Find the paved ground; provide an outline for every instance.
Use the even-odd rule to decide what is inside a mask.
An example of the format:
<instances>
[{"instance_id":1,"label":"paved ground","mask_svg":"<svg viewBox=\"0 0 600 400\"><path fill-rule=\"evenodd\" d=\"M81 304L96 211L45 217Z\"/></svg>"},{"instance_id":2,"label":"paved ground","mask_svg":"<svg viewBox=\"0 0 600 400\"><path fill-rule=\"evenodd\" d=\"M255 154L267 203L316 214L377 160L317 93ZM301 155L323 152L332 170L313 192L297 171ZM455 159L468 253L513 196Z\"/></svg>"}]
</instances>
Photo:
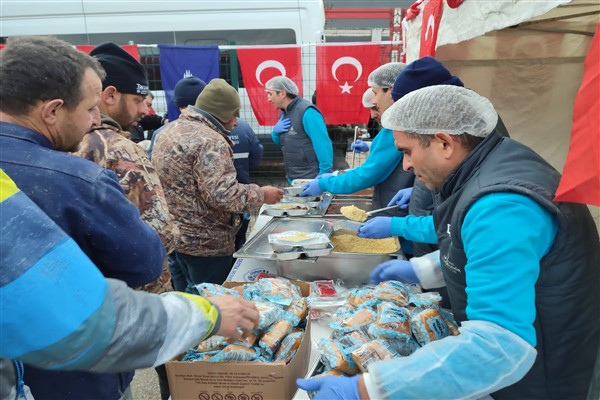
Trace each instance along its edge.
<instances>
[{"instance_id":1,"label":"paved ground","mask_svg":"<svg viewBox=\"0 0 600 400\"><path fill-rule=\"evenodd\" d=\"M159 386L156 371L152 368L149 369L137 370L131 385L133 393L133 400L161 400Z\"/></svg>"}]
</instances>

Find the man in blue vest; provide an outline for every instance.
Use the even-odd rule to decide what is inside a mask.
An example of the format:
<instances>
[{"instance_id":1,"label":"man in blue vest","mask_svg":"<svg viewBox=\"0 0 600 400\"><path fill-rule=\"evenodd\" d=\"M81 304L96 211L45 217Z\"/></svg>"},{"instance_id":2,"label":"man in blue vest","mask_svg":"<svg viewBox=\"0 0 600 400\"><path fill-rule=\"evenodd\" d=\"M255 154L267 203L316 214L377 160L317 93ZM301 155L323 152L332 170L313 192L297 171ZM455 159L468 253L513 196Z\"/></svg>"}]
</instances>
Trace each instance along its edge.
<instances>
[{"instance_id":1,"label":"man in blue vest","mask_svg":"<svg viewBox=\"0 0 600 400\"><path fill-rule=\"evenodd\" d=\"M286 175L289 181L302 178L311 179L318 175L330 172L333 165L333 147L327 131L324 119L319 110L312 104L298 95L299 91L297 85L291 80L284 76L276 76L265 83L269 102L276 108L281 110L281 117L274 127L271 135L274 143L281 145L282 149Z\"/></svg>"},{"instance_id":2,"label":"man in blue vest","mask_svg":"<svg viewBox=\"0 0 600 400\"><path fill-rule=\"evenodd\" d=\"M395 146L404 152L403 165L431 190L438 190L438 200L432 216L392 218L391 232L413 241L439 243L440 255L437 261L419 265L406 261L387 271L376 270L372 277L375 282L392 279L413 283L443 283L447 287L454 317L461 325L459 334L426 345L408 357L370 364L368 374L349 378L328 378L298 382L303 389L319 391L317 398L481 398L489 394L494 399L586 399L600 338L598 319L600 312L600 240L592 217L586 205L571 203L554 203L553 198L561 175L530 148L497 133L498 115L488 100L472 91L458 86L440 85L420 89L404 96L382 115L382 126L394 130ZM370 237L368 224L359 229L359 236Z\"/></svg>"}]
</instances>

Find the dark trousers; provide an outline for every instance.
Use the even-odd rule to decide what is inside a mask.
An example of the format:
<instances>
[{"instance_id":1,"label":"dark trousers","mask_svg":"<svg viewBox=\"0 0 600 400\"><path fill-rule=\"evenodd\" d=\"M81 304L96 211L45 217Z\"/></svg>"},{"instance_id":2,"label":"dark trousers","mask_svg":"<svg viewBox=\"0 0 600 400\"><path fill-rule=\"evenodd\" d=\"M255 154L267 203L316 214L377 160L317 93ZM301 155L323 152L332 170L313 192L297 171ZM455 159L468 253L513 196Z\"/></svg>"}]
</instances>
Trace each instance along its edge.
<instances>
[{"instance_id":1,"label":"dark trousers","mask_svg":"<svg viewBox=\"0 0 600 400\"><path fill-rule=\"evenodd\" d=\"M165 364L155 367L155 371L157 372L161 398L161 400L168 400L170 396L170 387L169 389L167 374Z\"/></svg>"},{"instance_id":2,"label":"dark trousers","mask_svg":"<svg viewBox=\"0 0 600 400\"><path fill-rule=\"evenodd\" d=\"M237 251L242 248L246 241L247 230L248 230L250 220L248 219L243 219L242 223L235 237L235 251Z\"/></svg>"},{"instance_id":3,"label":"dark trousers","mask_svg":"<svg viewBox=\"0 0 600 400\"><path fill-rule=\"evenodd\" d=\"M168 255L168 268L171 275L171 282L172 286L175 291L185 291L187 285L187 281L186 277L178 260L177 259L176 252L173 252Z\"/></svg>"},{"instance_id":4,"label":"dark trousers","mask_svg":"<svg viewBox=\"0 0 600 400\"><path fill-rule=\"evenodd\" d=\"M232 255L226 256L205 257L195 256L180 253L176 253L177 260L187 281L187 291L189 292L192 286L202 283L211 283L222 284L226 279L231 269L233 259Z\"/></svg>"}]
</instances>

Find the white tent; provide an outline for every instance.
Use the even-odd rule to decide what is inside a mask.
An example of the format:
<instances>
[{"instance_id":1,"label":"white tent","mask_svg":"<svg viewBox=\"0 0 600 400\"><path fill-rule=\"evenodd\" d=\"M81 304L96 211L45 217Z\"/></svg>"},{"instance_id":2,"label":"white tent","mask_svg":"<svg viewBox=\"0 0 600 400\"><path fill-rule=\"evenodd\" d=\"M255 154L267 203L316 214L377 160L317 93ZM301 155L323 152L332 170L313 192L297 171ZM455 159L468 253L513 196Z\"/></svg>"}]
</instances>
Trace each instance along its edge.
<instances>
[{"instance_id":1,"label":"white tent","mask_svg":"<svg viewBox=\"0 0 600 400\"><path fill-rule=\"evenodd\" d=\"M536 0L489 1L481 0L466 0L457 8L453 9L443 0L444 7L438 33L436 58L441 61L470 88L490 99L503 119L512 137L536 150L559 171L563 170L569 145L574 99L581 83L584 61L594 33L600 20L600 2L596 0L556 0L552 1ZM410 22L405 34L407 62L418 59L422 21L422 13ZM590 206L598 227L600 227L600 209ZM421 5L422 10L428 0Z\"/></svg>"}]
</instances>

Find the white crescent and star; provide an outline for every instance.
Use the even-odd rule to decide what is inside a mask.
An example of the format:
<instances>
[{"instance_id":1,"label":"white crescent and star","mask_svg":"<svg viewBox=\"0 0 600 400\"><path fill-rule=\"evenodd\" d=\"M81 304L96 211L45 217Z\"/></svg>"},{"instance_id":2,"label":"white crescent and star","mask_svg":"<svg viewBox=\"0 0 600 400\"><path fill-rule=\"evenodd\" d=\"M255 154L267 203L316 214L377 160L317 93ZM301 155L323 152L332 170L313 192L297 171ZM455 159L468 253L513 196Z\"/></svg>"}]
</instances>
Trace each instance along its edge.
<instances>
[{"instance_id":1,"label":"white crescent and star","mask_svg":"<svg viewBox=\"0 0 600 400\"><path fill-rule=\"evenodd\" d=\"M432 36L435 28L435 20L433 14L431 14L428 19L426 31L425 36L425 40L429 40L429 37L430 27L431 29Z\"/></svg>"},{"instance_id":2,"label":"white crescent and star","mask_svg":"<svg viewBox=\"0 0 600 400\"><path fill-rule=\"evenodd\" d=\"M261 80L261 75L264 70L270 68L274 68L280 71L280 72L282 76L286 76L286 70L284 66L281 62L274 60L266 60L259 64L257 68L256 67L256 72L255 74L257 82L263 86L264 86L264 84Z\"/></svg>"},{"instance_id":3,"label":"white crescent and star","mask_svg":"<svg viewBox=\"0 0 600 400\"><path fill-rule=\"evenodd\" d=\"M353 66L356 68L357 74L356 79L353 81L355 82L359 79L362 74L362 66L359 60L353 57L345 56L337 59L332 65L331 72L335 80L339 82L339 80L337 77L337 70L340 66L348 64ZM346 93L350 94L353 86L349 85L347 81L345 81L344 84L339 86L342 90L341 93Z\"/></svg>"}]
</instances>

